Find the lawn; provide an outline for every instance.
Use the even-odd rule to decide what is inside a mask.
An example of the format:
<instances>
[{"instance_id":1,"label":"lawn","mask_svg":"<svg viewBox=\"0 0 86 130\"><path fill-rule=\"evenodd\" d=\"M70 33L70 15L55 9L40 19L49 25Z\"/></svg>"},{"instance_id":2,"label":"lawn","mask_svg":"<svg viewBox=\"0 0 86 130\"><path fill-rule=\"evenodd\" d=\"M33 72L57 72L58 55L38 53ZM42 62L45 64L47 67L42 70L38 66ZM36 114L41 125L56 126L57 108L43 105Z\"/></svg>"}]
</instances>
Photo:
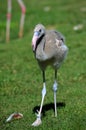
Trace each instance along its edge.
<instances>
[{"instance_id":1,"label":"lawn","mask_svg":"<svg viewBox=\"0 0 86 130\"><path fill-rule=\"evenodd\" d=\"M41 1L35 0L24 0L26 7L26 14L24 30L24 34L23 38L19 39L18 37L19 23L21 13L20 9L16 1L13 1L12 19L11 24L11 41L7 44L5 40L6 18L6 9L7 5L2 0L0 6L1 10L0 21L0 129L3 130L36 130L34 129L41 130L86 130L86 0L55 0L57 1L49 0L45 0ZM42 79L41 72L35 59L32 50L31 45L31 41L34 27L38 23L44 24L47 29L54 29L58 30L63 33L65 37L67 46L68 46L69 50L67 58L62 66L58 72L58 78L59 88L57 94L57 103L58 115L56 119L54 116L54 112L52 107L53 101L53 93L52 88L54 76L53 70L49 67L46 72L47 84L47 94L45 98L43 112L42 121L42 125L36 128L32 127L31 125L36 118L34 111L36 107L40 106L41 98L42 83ZM19 112L23 114L23 118L18 120L11 121L10 123L6 123L6 118L14 112ZM78 25L82 25L82 28L78 29L79 30L74 30L74 26Z\"/></svg>"}]
</instances>

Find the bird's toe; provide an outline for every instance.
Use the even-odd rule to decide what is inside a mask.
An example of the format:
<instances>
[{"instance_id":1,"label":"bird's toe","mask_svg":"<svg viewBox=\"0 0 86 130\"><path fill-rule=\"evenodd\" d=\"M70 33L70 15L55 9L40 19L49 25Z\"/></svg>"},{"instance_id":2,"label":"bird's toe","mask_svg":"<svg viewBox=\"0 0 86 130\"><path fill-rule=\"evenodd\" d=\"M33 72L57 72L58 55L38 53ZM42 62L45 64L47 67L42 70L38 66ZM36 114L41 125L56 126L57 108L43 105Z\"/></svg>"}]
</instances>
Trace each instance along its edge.
<instances>
[{"instance_id":1,"label":"bird's toe","mask_svg":"<svg viewBox=\"0 0 86 130\"><path fill-rule=\"evenodd\" d=\"M41 125L42 121L41 122L41 118L37 118L36 121L33 122L32 125L33 126L35 127Z\"/></svg>"}]
</instances>

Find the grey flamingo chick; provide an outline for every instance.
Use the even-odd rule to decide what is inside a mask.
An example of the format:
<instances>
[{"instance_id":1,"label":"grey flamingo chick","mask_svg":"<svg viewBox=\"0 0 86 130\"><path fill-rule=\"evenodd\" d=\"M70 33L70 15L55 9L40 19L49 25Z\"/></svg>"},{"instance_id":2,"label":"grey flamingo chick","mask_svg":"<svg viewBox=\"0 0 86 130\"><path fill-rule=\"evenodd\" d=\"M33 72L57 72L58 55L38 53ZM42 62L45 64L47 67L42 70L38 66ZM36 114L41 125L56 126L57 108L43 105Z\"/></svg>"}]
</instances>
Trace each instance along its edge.
<instances>
[{"instance_id":1,"label":"grey flamingo chick","mask_svg":"<svg viewBox=\"0 0 86 130\"><path fill-rule=\"evenodd\" d=\"M53 70L54 68L55 74L55 80L53 85L54 97L55 113L55 117L57 117L57 113L56 100L56 94L58 86L58 84L56 80L57 78L57 71L61 65L65 58L67 54L68 50L67 46L65 45L65 41L63 35L60 33L54 30L46 30L44 26L42 24L38 24L38 26L37 24L34 30L34 34L32 40L32 48L39 65L42 71L43 77L43 84L42 95L42 99L40 107L40 109L37 114L37 118L35 122L31 125L33 126L37 126L41 124L42 123L41 119L41 115L44 99L44 98L46 94L46 85L45 72L46 68L48 65L52 66Z\"/></svg>"}]
</instances>

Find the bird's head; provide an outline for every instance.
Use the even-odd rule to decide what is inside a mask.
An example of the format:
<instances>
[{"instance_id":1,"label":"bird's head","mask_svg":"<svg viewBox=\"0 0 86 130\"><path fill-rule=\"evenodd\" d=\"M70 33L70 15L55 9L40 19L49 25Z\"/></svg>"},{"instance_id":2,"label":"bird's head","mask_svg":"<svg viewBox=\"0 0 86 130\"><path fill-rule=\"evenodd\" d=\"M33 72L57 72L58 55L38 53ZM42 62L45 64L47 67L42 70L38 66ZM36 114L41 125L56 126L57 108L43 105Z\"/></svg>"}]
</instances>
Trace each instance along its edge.
<instances>
[{"instance_id":1,"label":"bird's head","mask_svg":"<svg viewBox=\"0 0 86 130\"><path fill-rule=\"evenodd\" d=\"M35 26L34 32L32 40L32 46L33 52L35 52L37 47L37 46L41 40L41 39L45 34L45 27L41 24L39 24Z\"/></svg>"}]
</instances>

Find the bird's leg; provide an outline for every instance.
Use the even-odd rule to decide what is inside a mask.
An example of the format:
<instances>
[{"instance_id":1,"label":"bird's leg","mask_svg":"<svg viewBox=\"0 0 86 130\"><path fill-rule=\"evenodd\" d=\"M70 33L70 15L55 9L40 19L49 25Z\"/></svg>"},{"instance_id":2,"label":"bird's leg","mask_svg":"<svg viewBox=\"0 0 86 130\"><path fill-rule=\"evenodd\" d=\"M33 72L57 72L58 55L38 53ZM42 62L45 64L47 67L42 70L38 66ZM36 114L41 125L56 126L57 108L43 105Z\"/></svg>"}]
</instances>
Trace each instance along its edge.
<instances>
[{"instance_id":1,"label":"bird's leg","mask_svg":"<svg viewBox=\"0 0 86 130\"><path fill-rule=\"evenodd\" d=\"M57 111L56 98L57 89L58 85L56 80L57 78L57 70L55 70L55 80L53 85L54 97L54 101L55 113L55 117L57 117Z\"/></svg>"},{"instance_id":2,"label":"bird's leg","mask_svg":"<svg viewBox=\"0 0 86 130\"><path fill-rule=\"evenodd\" d=\"M39 115L40 118L41 116L42 108L43 106L44 98L46 94L46 86L44 82L42 92L42 99L40 108L39 112L38 116Z\"/></svg>"},{"instance_id":3,"label":"bird's leg","mask_svg":"<svg viewBox=\"0 0 86 130\"><path fill-rule=\"evenodd\" d=\"M17 0L20 6L22 12L20 22L20 26L19 35L20 39L23 35L23 31L24 23L25 16L26 8L22 0Z\"/></svg>"},{"instance_id":4,"label":"bird's leg","mask_svg":"<svg viewBox=\"0 0 86 130\"><path fill-rule=\"evenodd\" d=\"M37 115L37 119L36 120L32 125L33 126L38 126L42 123L41 118L41 114L44 100L44 98L46 94L46 90L45 77L45 72L43 70L43 84L42 95L42 99L40 107L40 109L36 115Z\"/></svg>"},{"instance_id":5,"label":"bird's leg","mask_svg":"<svg viewBox=\"0 0 86 130\"><path fill-rule=\"evenodd\" d=\"M12 9L11 4L11 0L6 1L8 2L7 17L6 30L6 42L9 42L10 38L10 27L11 15L11 7Z\"/></svg>"}]
</instances>

